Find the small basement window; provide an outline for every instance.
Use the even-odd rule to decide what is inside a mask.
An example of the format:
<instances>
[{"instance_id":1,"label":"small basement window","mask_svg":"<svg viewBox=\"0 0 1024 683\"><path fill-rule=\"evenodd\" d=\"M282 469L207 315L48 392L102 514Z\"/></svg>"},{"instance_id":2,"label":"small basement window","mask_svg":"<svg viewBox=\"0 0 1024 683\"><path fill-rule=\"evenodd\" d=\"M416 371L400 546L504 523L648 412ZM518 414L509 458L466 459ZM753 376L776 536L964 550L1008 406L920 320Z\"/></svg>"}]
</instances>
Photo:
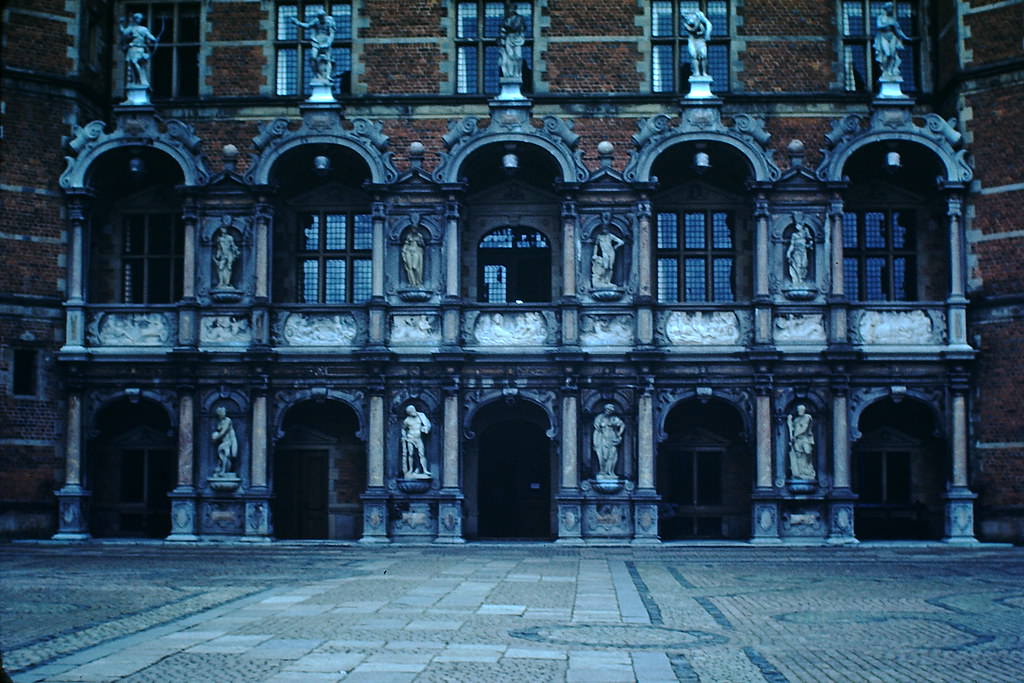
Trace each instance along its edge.
<instances>
[{"instance_id":1,"label":"small basement window","mask_svg":"<svg viewBox=\"0 0 1024 683\"><path fill-rule=\"evenodd\" d=\"M38 392L38 371L39 353L37 349L13 349L12 360L12 394L20 396L36 396Z\"/></svg>"}]
</instances>

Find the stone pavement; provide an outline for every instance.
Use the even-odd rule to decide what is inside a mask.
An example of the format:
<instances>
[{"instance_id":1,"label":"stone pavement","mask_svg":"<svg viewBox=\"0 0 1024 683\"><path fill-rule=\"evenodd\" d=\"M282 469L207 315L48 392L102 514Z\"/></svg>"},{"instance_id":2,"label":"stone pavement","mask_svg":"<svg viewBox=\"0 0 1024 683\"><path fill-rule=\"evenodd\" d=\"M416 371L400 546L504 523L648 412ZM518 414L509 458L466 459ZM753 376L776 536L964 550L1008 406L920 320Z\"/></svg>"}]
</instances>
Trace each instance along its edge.
<instances>
[{"instance_id":1,"label":"stone pavement","mask_svg":"<svg viewBox=\"0 0 1024 683\"><path fill-rule=\"evenodd\" d=\"M666 546L658 547L568 547L540 544L477 544L455 547L376 547L284 544L256 547L220 544L180 547L145 544L0 545L0 646L15 681L301 682L310 681L717 681L1024 681L1024 549L864 545L848 548Z\"/></svg>"}]
</instances>

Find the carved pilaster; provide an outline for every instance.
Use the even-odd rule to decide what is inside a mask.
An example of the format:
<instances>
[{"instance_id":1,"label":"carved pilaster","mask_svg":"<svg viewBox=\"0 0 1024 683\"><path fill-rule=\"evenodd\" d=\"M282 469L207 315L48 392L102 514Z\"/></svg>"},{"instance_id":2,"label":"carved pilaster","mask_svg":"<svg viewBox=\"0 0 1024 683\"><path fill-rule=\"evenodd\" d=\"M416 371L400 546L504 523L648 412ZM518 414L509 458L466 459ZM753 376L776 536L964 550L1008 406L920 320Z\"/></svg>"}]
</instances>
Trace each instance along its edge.
<instances>
[{"instance_id":1,"label":"carved pilaster","mask_svg":"<svg viewBox=\"0 0 1024 683\"><path fill-rule=\"evenodd\" d=\"M53 540L85 540L90 537L87 524L87 504L90 493L81 487L82 398L80 391L74 390L68 394L68 410L65 441L65 485L55 493L59 502L58 533L53 536Z\"/></svg>"},{"instance_id":2,"label":"carved pilaster","mask_svg":"<svg viewBox=\"0 0 1024 683\"><path fill-rule=\"evenodd\" d=\"M653 293L652 286L652 237L651 233L652 207L651 201L646 198L636 203L636 213L638 222L637 229L638 287L638 294L641 300L652 297Z\"/></svg>"}]
</instances>

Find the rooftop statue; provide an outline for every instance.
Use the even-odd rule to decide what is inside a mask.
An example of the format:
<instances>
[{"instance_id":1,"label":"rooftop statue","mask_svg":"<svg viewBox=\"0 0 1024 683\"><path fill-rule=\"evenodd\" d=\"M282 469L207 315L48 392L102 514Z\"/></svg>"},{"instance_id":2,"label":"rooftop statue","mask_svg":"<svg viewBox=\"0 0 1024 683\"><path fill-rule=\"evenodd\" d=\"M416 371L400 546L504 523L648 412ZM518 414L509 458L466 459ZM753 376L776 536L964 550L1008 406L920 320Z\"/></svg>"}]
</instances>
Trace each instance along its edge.
<instances>
[{"instance_id":1,"label":"rooftop statue","mask_svg":"<svg viewBox=\"0 0 1024 683\"><path fill-rule=\"evenodd\" d=\"M152 54L155 50L159 41L158 37L154 36L146 26L142 25L143 15L139 13L132 13L128 19L122 17L120 21L121 44L125 54L125 63L128 97L126 104L149 105L148 91L151 85L150 72Z\"/></svg>"}]
</instances>

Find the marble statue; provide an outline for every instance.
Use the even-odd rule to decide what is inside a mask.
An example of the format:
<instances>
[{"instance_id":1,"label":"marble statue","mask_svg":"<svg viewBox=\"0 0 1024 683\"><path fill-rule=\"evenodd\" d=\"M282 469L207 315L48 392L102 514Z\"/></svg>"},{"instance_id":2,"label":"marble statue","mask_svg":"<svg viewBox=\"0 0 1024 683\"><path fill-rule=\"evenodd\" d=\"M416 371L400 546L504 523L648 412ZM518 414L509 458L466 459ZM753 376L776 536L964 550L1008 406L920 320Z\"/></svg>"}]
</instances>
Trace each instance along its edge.
<instances>
[{"instance_id":1,"label":"marble statue","mask_svg":"<svg viewBox=\"0 0 1024 683\"><path fill-rule=\"evenodd\" d=\"M215 247L213 257L213 263L216 269L218 277L217 289L233 289L232 278L234 265L239 257L241 252L229 230L222 228L217 231L215 238Z\"/></svg>"},{"instance_id":2,"label":"marble statue","mask_svg":"<svg viewBox=\"0 0 1024 683\"><path fill-rule=\"evenodd\" d=\"M902 80L900 72L901 58L899 52L904 46L903 41L910 40L902 30L895 15L894 3L888 2L883 5L882 12L876 17L876 32L873 39L873 45L875 57L881 68L881 77L893 80Z\"/></svg>"},{"instance_id":3,"label":"marble statue","mask_svg":"<svg viewBox=\"0 0 1024 683\"><path fill-rule=\"evenodd\" d=\"M142 25L143 15L139 13L132 13L128 19L121 18L120 27L122 46L125 52L127 77L128 86L150 87L150 76L151 56L158 43L158 38L152 34L146 26Z\"/></svg>"},{"instance_id":4,"label":"marble statue","mask_svg":"<svg viewBox=\"0 0 1024 683\"><path fill-rule=\"evenodd\" d=\"M414 405L410 404L405 408L406 416L402 423L401 442L402 469L404 478L427 478L431 476L425 451L423 436L429 433L431 428L431 423L425 414L418 411Z\"/></svg>"},{"instance_id":5,"label":"marble statue","mask_svg":"<svg viewBox=\"0 0 1024 683\"><path fill-rule=\"evenodd\" d=\"M793 285L801 285L807 281L809 259L808 254L813 242L813 234L806 224L796 220L795 226L790 236L789 245L786 251L786 256L789 275Z\"/></svg>"},{"instance_id":6,"label":"marble statue","mask_svg":"<svg viewBox=\"0 0 1024 683\"><path fill-rule=\"evenodd\" d=\"M501 80L505 82L522 83L522 66L523 62L522 49L525 43L525 37L526 23L523 17L513 10L505 18L500 28L498 41L500 50L499 64Z\"/></svg>"},{"instance_id":7,"label":"marble statue","mask_svg":"<svg viewBox=\"0 0 1024 683\"><path fill-rule=\"evenodd\" d=\"M307 22L301 22L296 17L292 17L293 23L302 28L312 30L310 41L312 52L311 58L315 80L322 84L333 82L333 61L331 50L335 37L336 27L334 18L323 10L319 10L314 20Z\"/></svg>"},{"instance_id":8,"label":"marble statue","mask_svg":"<svg viewBox=\"0 0 1024 683\"><path fill-rule=\"evenodd\" d=\"M815 442L813 432L813 418L807 413L805 404L798 404L796 408L796 414L787 415L787 424L789 436L789 462L791 475L794 479L805 480L814 480L816 476L815 468L813 463Z\"/></svg>"},{"instance_id":9,"label":"marble statue","mask_svg":"<svg viewBox=\"0 0 1024 683\"><path fill-rule=\"evenodd\" d=\"M616 477L615 469L619 458L619 450L626 424L615 414L615 406L607 403L603 408L603 412L594 419L593 428L593 448L598 460L598 477L605 478L612 478Z\"/></svg>"},{"instance_id":10,"label":"marble statue","mask_svg":"<svg viewBox=\"0 0 1024 683\"><path fill-rule=\"evenodd\" d=\"M609 230L601 230L595 237L594 246L591 262L591 279L592 285L595 289L613 287L614 267L618 249L626 243Z\"/></svg>"},{"instance_id":11,"label":"marble statue","mask_svg":"<svg viewBox=\"0 0 1024 683\"><path fill-rule=\"evenodd\" d=\"M227 416L225 407L221 405L214 410L217 421L215 429L211 437L216 449L218 461L214 473L214 477L221 477L232 474L233 462L237 456L238 448L238 442L231 418Z\"/></svg>"},{"instance_id":12,"label":"marble statue","mask_svg":"<svg viewBox=\"0 0 1024 683\"><path fill-rule=\"evenodd\" d=\"M409 230L402 243L400 253L401 260L408 284L413 287L419 287L423 285L424 269L424 257L425 245L423 237L418 230Z\"/></svg>"},{"instance_id":13,"label":"marble statue","mask_svg":"<svg viewBox=\"0 0 1024 683\"><path fill-rule=\"evenodd\" d=\"M708 53L707 42L712 32L712 24L705 14L698 9L685 15L683 21L685 30L688 35L688 51L691 61L692 76L705 77L710 77L708 70Z\"/></svg>"}]
</instances>

